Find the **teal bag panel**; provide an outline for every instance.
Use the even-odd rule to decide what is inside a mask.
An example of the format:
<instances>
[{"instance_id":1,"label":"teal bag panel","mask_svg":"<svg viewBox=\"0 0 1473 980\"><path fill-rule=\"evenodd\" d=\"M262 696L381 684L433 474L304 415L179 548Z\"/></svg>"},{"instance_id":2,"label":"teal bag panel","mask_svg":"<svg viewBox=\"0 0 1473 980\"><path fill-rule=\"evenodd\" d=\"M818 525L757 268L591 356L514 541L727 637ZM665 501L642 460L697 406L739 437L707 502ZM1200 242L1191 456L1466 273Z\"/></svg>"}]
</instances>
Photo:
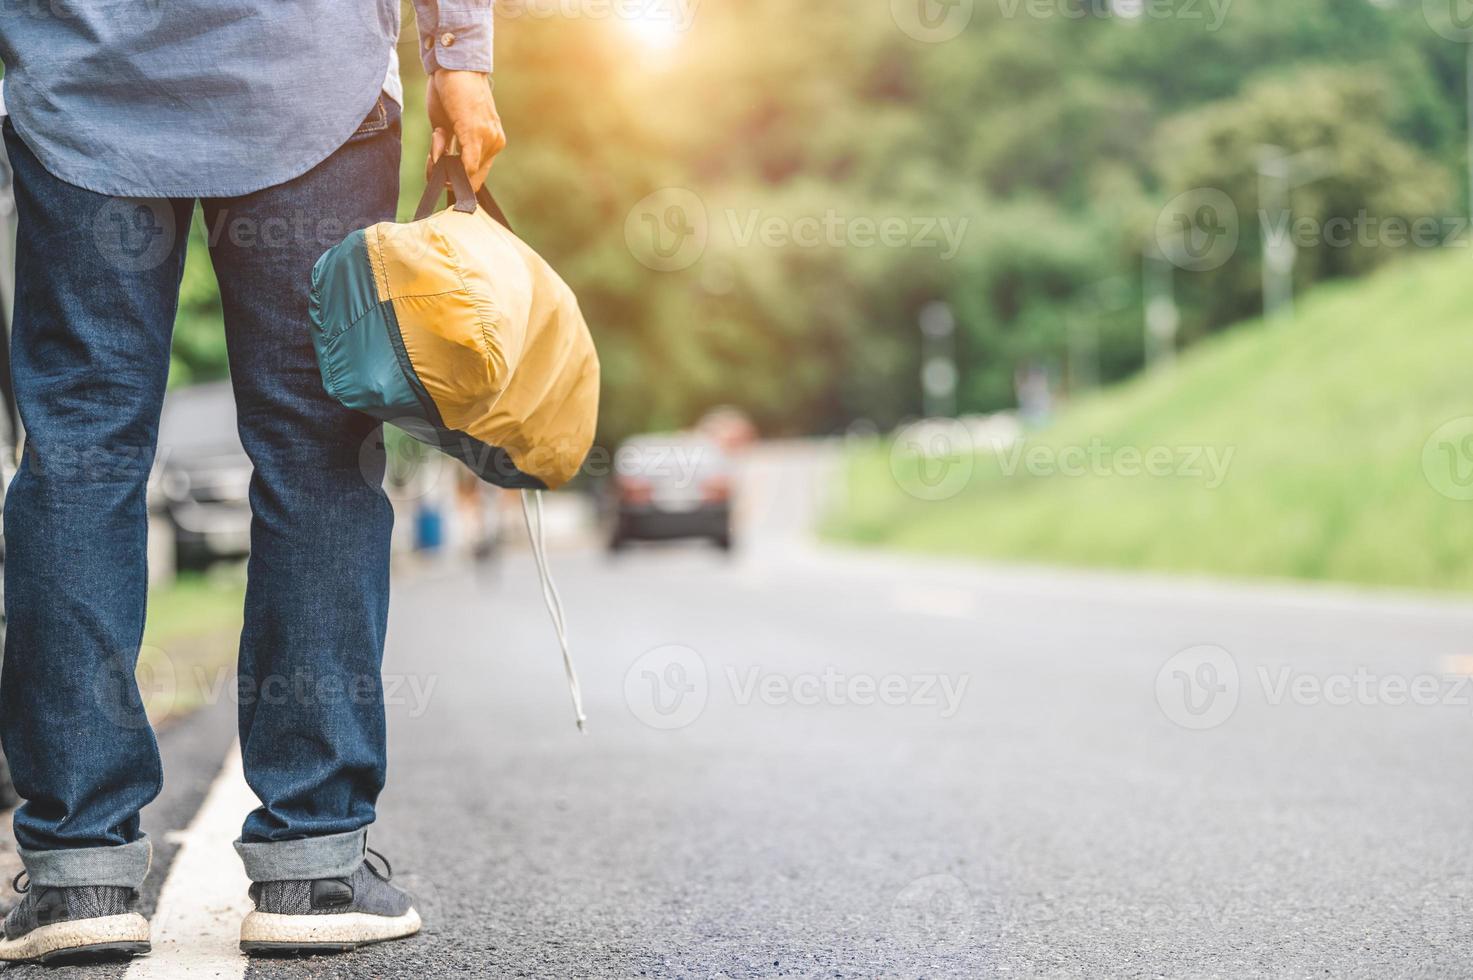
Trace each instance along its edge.
<instances>
[{"instance_id":1,"label":"teal bag panel","mask_svg":"<svg viewBox=\"0 0 1473 980\"><path fill-rule=\"evenodd\" d=\"M314 326L314 342L332 339L338 332L345 330L379 303L377 291L367 250L365 230L357 230L319 256L312 270L309 303L309 313Z\"/></svg>"},{"instance_id":2,"label":"teal bag panel","mask_svg":"<svg viewBox=\"0 0 1473 980\"><path fill-rule=\"evenodd\" d=\"M515 489L546 489L542 481L519 470L505 449L486 445L464 433L448 429L410 362L391 302L379 302L364 232L359 230L325 252L313 266L309 303L312 340L325 390L338 403L390 423L418 439L465 463L471 470L493 485Z\"/></svg>"},{"instance_id":3,"label":"teal bag panel","mask_svg":"<svg viewBox=\"0 0 1473 980\"><path fill-rule=\"evenodd\" d=\"M397 347L399 334L391 304L379 302L363 231L357 231L319 258L313 269L310 310L313 327L312 338L325 390L343 405L388 421L405 416L426 418L426 411L418 386L407 376Z\"/></svg>"}]
</instances>

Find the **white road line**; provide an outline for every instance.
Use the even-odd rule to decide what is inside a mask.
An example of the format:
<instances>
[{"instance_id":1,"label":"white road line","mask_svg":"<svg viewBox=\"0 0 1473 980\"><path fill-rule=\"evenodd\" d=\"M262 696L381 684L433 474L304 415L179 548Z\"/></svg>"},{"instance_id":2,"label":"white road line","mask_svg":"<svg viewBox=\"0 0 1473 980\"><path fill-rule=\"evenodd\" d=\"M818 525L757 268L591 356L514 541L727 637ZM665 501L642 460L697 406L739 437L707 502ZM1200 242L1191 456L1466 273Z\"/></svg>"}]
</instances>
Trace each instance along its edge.
<instances>
[{"instance_id":1,"label":"white road line","mask_svg":"<svg viewBox=\"0 0 1473 980\"><path fill-rule=\"evenodd\" d=\"M163 887L152 923L152 955L133 961L125 976L131 980L170 980L182 977L239 980L245 976L247 960L238 947L240 920L249 909L248 880L232 845L244 816L259 803L244 779L238 744L233 744L225 763L189 828L179 836L180 846Z\"/></svg>"}]
</instances>

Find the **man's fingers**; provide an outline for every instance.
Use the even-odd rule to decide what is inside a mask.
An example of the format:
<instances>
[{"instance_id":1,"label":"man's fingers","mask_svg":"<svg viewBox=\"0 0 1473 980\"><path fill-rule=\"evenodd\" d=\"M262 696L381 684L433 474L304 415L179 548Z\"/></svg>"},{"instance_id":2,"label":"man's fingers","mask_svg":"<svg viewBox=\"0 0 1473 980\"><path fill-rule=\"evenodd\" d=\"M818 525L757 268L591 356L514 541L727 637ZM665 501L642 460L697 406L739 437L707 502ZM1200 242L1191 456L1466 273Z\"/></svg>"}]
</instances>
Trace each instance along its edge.
<instances>
[{"instance_id":1,"label":"man's fingers","mask_svg":"<svg viewBox=\"0 0 1473 980\"><path fill-rule=\"evenodd\" d=\"M485 183L488 175L491 168L492 158L487 157L484 161L471 176L471 180L474 188L479 191Z\"/></svg>"},{"instance_id":2,"label":"man's fingers","mask_svg":"<svg viewBox=\"0 0 1473 980\"><path fill-rule=\"evenodd\" d=\"M496 155L505 147L505 139L498 128L490 134L490 138L481 148L481 155L472 178L477 190L484 184L493 165Z\"/></svg>"},{"instance_id":3,"label":"man's fingers","mask_svg":"<svg viewBox=\"0 0 1473 980\"><path fill-rule=\"evenodd\" d=\"M486 166L484 161L485 153L485 146L480 133L476 132L467 134L461 138L460 153L469 179L474 190L479 190L484 180Z\"/></svg>"},{"instance_id":4,"label":"man's fingers","mask_svg":"<svg viewBox=\"0 0 1473 980\"><path fill-rule=\"evenodd\" d=\"M505 134L499 126L492 126L487 129L461 138L461 154L474 189L479 190L484 183L498 153L506 147Z\"/></svg>"},{"instance_id":5,"label":"man's fingers","mask_svg":"<svg viewBox=\"0 0 1473 980\"><path fill-rule=\"evenodd\" d=\"M424 163L424 180L429 180L430 174L445 151L445 147L449 145L449 141L445 136L445 130L433 130L430 134L430 154Z\"/></svg>"}]
</instances>

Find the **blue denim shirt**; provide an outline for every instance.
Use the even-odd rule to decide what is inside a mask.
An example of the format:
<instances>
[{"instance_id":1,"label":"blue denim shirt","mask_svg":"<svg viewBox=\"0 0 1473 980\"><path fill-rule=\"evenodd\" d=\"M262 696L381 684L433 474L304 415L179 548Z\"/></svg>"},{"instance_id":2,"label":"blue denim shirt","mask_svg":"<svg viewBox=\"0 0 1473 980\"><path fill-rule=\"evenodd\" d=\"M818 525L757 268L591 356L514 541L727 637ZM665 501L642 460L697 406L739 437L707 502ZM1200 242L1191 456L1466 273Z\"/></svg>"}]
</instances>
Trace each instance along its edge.
<instances>
[{"instance_id":1,"label":"blue denim shirt","mask_svg":"<svg viewBox=\"0 0 1473 980\"><path fill-rule=\"evenodd\" d=\"M4 101L17 133L52 174L69 183L105 194L141 197L233 197L285 182L306 172L344 143L368 114L383 87L399 25L399 0L19 0L0 3L0 59L5 65ZM492 70L492 14L489 0L414 0L425 69Z\"/></svg>"}]
</instances>

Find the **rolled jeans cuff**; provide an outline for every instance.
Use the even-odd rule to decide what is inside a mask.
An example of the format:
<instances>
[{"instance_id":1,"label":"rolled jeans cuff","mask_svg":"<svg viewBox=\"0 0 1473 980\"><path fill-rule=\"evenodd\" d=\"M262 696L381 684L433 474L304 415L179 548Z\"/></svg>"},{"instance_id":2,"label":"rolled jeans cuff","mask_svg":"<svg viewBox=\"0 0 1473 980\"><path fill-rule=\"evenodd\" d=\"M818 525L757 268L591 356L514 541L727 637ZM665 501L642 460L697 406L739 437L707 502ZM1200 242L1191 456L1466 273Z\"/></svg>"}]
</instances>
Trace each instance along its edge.
<instances>
[{"instance_id":1,"label":"rolled jeans cuff","mask_svg":"<svg viewBox=\"0 0 1473 980\"><path fill-rule=\"evenodd\" d=\"M138 840L120 845L52 850L37 850L19 849L19 854L31 883L45 887L119 886L140 890L151 864L151 844L146 835L141 835Z\"/></svg>"},{"instance_id":2,"label":"rolled jeans cuff","mask_svg":"<svg viewBox=\"0 0 1473 980\"><path fill-rule=\"evenodd\" d=\"M338 834L276 842L247 842L237 839L233 845L243 861L248 878L254 882L315 880L325 878L346 878L355 873L364 860L366 851L367 827L359 830Z\"/></svg>"}]
</instances>

